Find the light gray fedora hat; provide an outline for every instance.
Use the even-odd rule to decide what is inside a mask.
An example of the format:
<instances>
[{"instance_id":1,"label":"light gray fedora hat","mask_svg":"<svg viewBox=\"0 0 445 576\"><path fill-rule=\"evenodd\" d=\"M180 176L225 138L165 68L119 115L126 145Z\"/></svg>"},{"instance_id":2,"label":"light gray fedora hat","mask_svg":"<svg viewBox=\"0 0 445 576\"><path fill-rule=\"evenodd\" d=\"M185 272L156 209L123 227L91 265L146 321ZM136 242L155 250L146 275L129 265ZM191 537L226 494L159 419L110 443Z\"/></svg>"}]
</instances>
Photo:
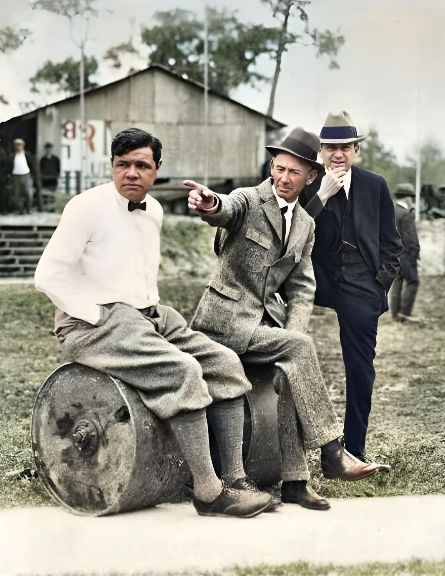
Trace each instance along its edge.
<instances>
[{"instance_id":1,"label":"light gray fedora hat","mask_svg":"<svg viewBox=\"0 0 445 576\"><path fill-rule=\"evenodd\" d=\"M320 135L320 140L321 144L327 144L356 143L365 139L366 135L358 135L357 130L352 121L349 115L346 111L341 111L336 113L329 113L321 130Z\"/></svg>"}]
</instances>

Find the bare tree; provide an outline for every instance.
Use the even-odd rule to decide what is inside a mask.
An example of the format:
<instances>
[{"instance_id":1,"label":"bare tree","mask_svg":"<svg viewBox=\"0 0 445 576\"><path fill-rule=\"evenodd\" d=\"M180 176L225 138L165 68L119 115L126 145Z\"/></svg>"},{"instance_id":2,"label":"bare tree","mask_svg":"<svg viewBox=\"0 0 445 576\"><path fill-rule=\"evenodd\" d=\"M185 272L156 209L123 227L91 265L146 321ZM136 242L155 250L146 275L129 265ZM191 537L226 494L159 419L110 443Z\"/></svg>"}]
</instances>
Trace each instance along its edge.
<instances>
[{"instance_id":1,"label":"bare tree","mask_svg":"<svg viewBox=\"0 0 445 576\"><path fill-rule=\"evenodd\" d=\"M87 152L85 137L85 107L84 100L85 78L85 46L88 36L88 28L90 18L97 15L98 11L94 6L98 0L31 0L31 8L45 10L67 18L69 22L71 33L71 38L80 51L79 80L80 116L81 136L80 140L81 156L81 190L84 186L84 181L87 164L86 158ZM74 29L77 22L80 28L76 36Z\"/></svg>"},{"instance_id":2,"label":"bare tree","mask_svg":"<svg viewBox=\"0 0 445 576\"><path fill-rule=\"evenodd\" d=\"M298 43L317 47L317 56L326 55L330 58L330 67L335 69L339 67L335 59L339 49L345 40L341 34L332 32L328 30L321 32L316 28L311 28L309 24L309 17L305 7L311 4L311 0L260 0L265 4L269 5L275 18L280 21L280 25L276 53L274 77L273 78L267 114L272 117L274 109L276 92L281 70L282 57L288 46L292 44ZM299 33L289 31L289 22L293 15L297 16L300 22L301 30Z\"/></svg>"},{"instance_id":3,"label":"bare tree","mask_svg":"<svg viewBox=\"0 0 445 576\"><path fill-rule=\"evenodd\" d=\"M19 48L30 34L29 30L23 28L16 30L8 26L0 29L0 55L9 53ZM7 99L4 94L0 94L0 104L8 105L9 103Z\"/></svg>"}]
</instances>

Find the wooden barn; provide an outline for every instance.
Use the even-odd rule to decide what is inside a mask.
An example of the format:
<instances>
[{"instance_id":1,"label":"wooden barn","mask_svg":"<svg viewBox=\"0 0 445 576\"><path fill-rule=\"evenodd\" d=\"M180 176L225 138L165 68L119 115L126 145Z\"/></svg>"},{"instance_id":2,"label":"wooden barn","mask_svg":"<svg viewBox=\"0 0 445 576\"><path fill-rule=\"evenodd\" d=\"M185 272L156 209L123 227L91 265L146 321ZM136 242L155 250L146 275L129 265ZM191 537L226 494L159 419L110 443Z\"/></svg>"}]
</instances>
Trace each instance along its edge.
<instances>
[{"instance_id":1,"label":"wooden barn","mask_svg":"<svg viewBox=\"0 0 445 576\"><path fill-rule=\"evenodd\" d=\"M125 127L136 126L151 132L163 142L163 163L160 175L159 193L167 202L182 194L178 183L185 178L202 180L207 173L209 185L221 189L258 182L265 157L264 145L277 136L273 132L282 129L285 125L271 118L214 91L208 90L208 112L206 125L204 111L204 87L200 83L183 78L160 66L151 66L119 80L85 92L86 144L84 182L89 186L108 180L110 176L109 152L111 137ZM39 158L43 155L45 142L53 143L53 152L61 158L62 174L58 187L72 194L79 191L79 176L81 168L80 117L80 95L76 95L0 123L1 146L9 148L14 138L20 137L26 140L27 148Z\"/></svg>"}]
</instances>

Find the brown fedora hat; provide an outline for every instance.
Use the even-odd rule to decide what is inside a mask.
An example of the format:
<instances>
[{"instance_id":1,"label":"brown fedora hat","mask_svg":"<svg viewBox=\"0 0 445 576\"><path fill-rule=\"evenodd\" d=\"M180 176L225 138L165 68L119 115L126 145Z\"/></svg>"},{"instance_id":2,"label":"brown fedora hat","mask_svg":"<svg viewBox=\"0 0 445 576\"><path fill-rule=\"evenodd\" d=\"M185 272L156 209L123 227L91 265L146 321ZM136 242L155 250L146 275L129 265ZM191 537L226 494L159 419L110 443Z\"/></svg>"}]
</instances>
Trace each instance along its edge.
<instances>
[{"instance_id":1,"label":"brown fedora hat","mask_svg":"<svg viewBox=\"0 0 445 576\"><path fill-rule=\"evenodd\" d=\"M284 152L290 154L307 161L319 172L324 173L325 169L323 165L317 162L317 158L320 145L320 141L318 137L315 133L305 131L302 127L298 127L293 129L280 145L269 145L265 147L274 157L281 152Z\"/></svg>"},{"instance_id":2,"label":"brown fedora hat","mask_svg":"<svg viewBox=\"0 0 445 576\"><path fill-rule=\"evenodd\" d=\"M321 130L320 135L320 140L321 144L337 144L358 143L367 137L363 135L358 135L357 130L352 121L349 115L345 110L337 113L329 113Z\"/></svg>"}]
</instances>

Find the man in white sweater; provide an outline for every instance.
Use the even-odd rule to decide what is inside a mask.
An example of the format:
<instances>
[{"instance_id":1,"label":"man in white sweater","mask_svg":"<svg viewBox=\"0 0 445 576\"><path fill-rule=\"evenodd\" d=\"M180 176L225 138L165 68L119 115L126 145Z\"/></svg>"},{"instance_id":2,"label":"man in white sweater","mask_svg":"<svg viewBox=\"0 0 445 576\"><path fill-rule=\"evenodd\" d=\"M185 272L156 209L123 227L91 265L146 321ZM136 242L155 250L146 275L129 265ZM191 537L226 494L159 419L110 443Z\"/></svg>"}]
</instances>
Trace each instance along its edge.
<instances>
[{"instance_id":1,"label":"man in white sweater","mask_svg":"<svg viewBox=\"0 0 445 576\"><path fill-rule=\"evenodd\" d=\"M90 189L70 200L63 213L59 224L41 258L35 274L35 287L46 294L56 306L55 334L61 344L64 360L80 363L111 375L139 389L144 404L160 418L168 422L189 465L194 481L194 506L200 515L253 516L271 507L272 501L268 494L245 489L245 474L242 460L243 396L250 388L237 355L198 332L192 331L178 312L159 303L157 279L160 256L160 235L163 214L160 204L149 195L161 163L162 145L158 139L140 129L130 128L114 136L111 148L113 182ZM215 473L210 456L207 419L218 441L224 485Z\"/></svg>"}]
</instances>

